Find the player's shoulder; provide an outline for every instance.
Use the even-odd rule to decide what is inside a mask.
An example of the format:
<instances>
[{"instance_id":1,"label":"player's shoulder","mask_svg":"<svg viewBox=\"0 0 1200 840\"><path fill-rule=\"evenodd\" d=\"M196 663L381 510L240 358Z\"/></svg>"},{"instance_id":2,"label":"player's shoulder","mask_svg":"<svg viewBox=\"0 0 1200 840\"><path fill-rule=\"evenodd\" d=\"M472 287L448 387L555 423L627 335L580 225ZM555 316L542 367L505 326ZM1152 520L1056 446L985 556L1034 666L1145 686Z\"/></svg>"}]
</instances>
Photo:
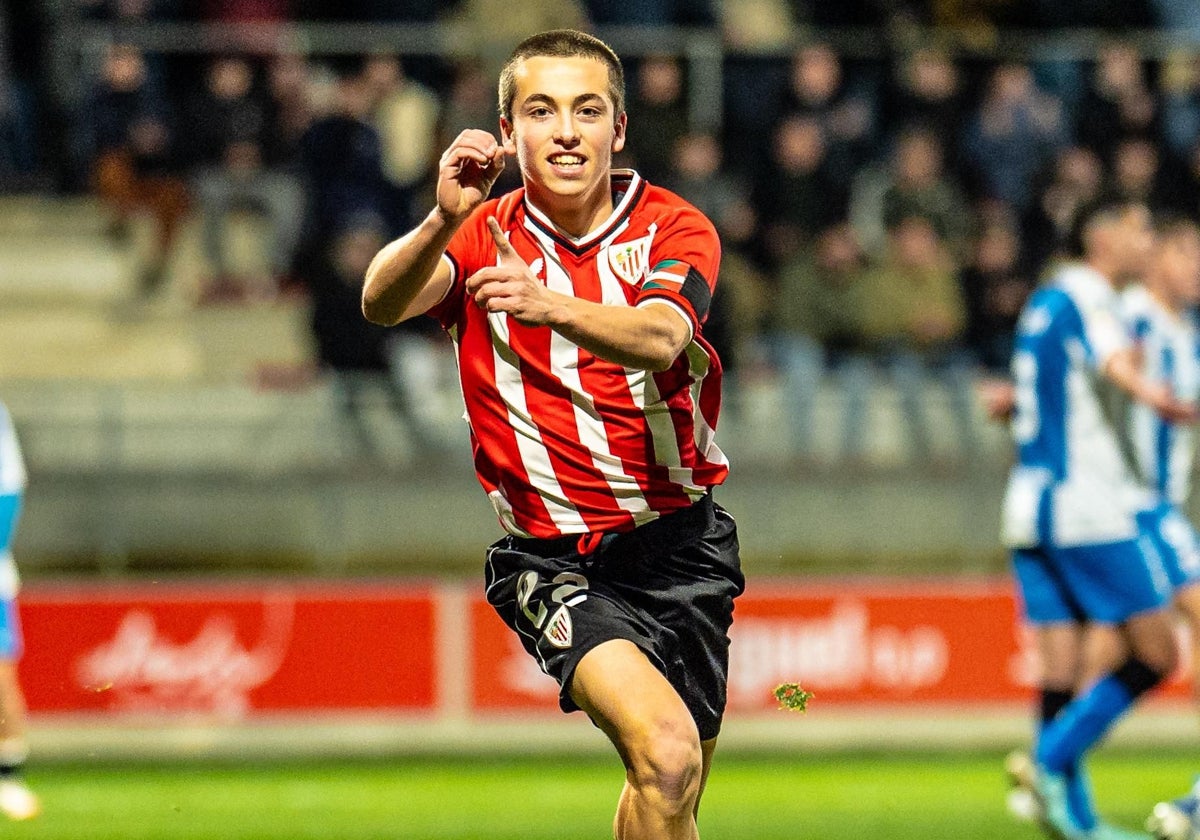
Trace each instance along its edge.
<instances>
[{"instance_id":1,"label":"player's shoulder","mask_svg":"<svg viewBox=\"0 0 1200 840\"><path fill-rule=\"evenodd\" d=\"M637 188L640 192L635 209L637 214L657 219L660 225L667 223L710 231L715 234L715 225L702 211L678 194L665 187L650 183L639 178L640 184Z\"/></svg>"}]
</instances>

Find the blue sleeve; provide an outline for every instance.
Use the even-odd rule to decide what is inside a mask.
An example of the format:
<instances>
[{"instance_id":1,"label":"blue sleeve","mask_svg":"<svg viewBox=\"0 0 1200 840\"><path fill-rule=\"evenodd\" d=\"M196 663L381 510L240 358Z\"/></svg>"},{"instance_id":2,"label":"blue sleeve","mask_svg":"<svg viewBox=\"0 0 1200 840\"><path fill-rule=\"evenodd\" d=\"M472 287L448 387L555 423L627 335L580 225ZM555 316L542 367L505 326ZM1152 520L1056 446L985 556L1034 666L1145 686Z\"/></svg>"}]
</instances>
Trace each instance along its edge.
<instances>
[{"instance_id":1,"label":"blue sleeve","mask_svg":"<svg viewBox=\"0 0 1200 840\"><path fill-rule=\"evenodd\" d=\"M0 495L0 552L10 549L19 516L23 493L18 493Z\"/></svg>"}]
</instances>

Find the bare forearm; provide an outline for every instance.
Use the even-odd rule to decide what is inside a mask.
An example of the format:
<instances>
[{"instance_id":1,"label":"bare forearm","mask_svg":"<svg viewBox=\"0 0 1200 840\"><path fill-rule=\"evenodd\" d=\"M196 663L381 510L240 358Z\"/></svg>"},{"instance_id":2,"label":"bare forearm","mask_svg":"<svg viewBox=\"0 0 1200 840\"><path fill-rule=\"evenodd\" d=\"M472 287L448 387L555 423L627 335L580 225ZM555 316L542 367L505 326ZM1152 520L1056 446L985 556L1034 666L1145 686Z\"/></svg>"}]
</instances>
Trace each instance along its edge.
<instances>
[{"instance_id":1,"label":"bare forearm","mask_svg":"<svg viewBox=\"0 0 1200 840\"><path fill-rule=\"evenodd\" d=\"M640 308L608 306L565 297L553 310L549 325L566 338L598 357L632 369L659 371L668 369L685 347L690 336L688 324L680 314L666 305L657 305Z\"/></svg>"},{"instance_id":2,"label":"bare forearm","mask_svg":"<svg viewBox=\"0 0 1200 840\"><path fill-rule=\"evenodd\" d=\"M363 313L369 321L391 326L416 313L413 304L419 299L437 270L441 258L459 223L447 220L436 208L413 230L382 248L376 255L366 271L362 300Z\"/></svg>"}]
</instances>

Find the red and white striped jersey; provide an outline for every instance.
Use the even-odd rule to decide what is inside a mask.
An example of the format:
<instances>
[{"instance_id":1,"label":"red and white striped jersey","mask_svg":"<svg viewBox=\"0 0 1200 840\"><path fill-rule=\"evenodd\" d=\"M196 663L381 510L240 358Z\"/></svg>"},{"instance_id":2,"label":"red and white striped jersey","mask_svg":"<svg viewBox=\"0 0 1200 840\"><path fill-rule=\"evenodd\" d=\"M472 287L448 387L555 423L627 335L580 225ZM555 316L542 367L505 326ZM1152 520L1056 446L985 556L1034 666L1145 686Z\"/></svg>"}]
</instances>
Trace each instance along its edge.
<instances>
[{"instance_id":1,"label":"red and white striped jersey","mask_svg":"<svg viewBox=\"0 0 1200 840\"><path fill-rule=\"evenodd\" d=\"M700 334L718 274L720 247L714 227L700 212L671 192L650 185L632 171L613 172L614 212L604 224L578 241L562 236L520 189L482 205L455 234L444 256L452 268L452 288L431 312L454 339L478 477L508 533L544 538L592 532L625 531L690 504L727 477L729 463L713 439L720 409L721 363ZM606 305L635 307L661 301L676 308L692 325L692 341L669 369L656 374L601 360L546 326L525 326L503 313L489 313L475 304L465 291L465 280L483 267L497 264L497 250L485 222L494 215L516 251L551 290Z\"/></svg>"}]
</instances>

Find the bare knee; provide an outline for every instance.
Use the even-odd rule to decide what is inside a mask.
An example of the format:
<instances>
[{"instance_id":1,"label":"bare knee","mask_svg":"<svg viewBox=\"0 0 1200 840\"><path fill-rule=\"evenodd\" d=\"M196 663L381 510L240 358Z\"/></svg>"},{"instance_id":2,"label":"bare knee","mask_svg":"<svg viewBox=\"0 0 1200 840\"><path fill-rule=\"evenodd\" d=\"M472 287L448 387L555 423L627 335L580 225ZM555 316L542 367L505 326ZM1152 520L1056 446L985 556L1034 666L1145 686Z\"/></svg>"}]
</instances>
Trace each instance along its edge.
<instances>
[{"instance_id":1,"label":"bare knee","mask_svg":"<svg viewBox=\"0 0 1200 840\"><path fill-rule=\"evenodd\" d=\"M702 753L698 734L691 720L664 719L654 722L630 747L627 753L628 782L643 796L655 800L659 808L670 814L691 813L699 794L702 772Z\"/></svg>"}]
</instances>

